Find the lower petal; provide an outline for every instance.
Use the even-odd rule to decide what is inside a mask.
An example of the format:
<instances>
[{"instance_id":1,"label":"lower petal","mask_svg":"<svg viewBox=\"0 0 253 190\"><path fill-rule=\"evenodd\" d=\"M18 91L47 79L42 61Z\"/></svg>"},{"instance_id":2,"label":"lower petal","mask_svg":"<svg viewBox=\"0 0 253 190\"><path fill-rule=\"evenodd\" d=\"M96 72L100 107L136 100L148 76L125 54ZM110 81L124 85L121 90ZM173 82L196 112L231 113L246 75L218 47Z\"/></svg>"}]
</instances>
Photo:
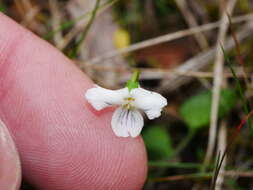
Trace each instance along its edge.
<instances>
[{"instance_id":1,"label":"lower petal","mask_svg":"<svg viewBox=\"0 0 253 190\"><path fill-rule=\"evenodd\" d=\"M151 109L149 110L145 110L146 115L147 115L150 120L160 117L162 109Z\"/></svg>"},{"instance_id":2,"label":"lower petal","mask_svg":"<svg viewBox=\"0 0 253 190\"><path fill-rule=\"evenodd\" d=\"M133 110L125 109L121 107L120 107L116 109L112 117L111 125L114 132L116 136L122 137L126 137L130 136L133 137L137 137L140 133L144 124L143 118L141 114L141 113L136 110Z\"/></svg>"}]
</instances>

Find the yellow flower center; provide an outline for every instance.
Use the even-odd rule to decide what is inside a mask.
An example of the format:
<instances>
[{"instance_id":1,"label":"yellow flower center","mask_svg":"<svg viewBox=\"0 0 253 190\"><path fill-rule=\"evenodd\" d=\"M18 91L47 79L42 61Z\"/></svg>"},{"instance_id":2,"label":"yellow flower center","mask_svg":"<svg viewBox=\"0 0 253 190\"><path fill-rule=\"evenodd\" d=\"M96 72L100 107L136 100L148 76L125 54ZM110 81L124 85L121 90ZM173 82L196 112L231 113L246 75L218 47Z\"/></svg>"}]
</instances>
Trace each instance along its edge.
<instances>
[{"instance_id":1,"label":"yellow flower center","mask_svg":"<svg viewBox=\"0 0 253 190\"><path fill-rule=\"evenodd\" d=\"M132 104L135 100L135 99L131 97L128 97L123 99L127 102L124 104L123 103L123 108L128 109L132 109L133 108Z\"/></svg>"}]
</instances>

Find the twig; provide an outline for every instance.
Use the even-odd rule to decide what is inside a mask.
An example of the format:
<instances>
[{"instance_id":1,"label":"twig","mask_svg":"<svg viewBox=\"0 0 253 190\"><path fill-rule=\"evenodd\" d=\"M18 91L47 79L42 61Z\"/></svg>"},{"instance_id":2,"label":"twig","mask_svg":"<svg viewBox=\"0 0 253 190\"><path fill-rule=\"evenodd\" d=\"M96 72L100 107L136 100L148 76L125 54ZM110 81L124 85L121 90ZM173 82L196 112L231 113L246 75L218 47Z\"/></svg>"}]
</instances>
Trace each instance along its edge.
<instances>
[{"instance_id":1,"label":"twig","mask_svg":"<svg viewBox=\"0 0 253 190\"><path fill-rule=\"evenodd\" d=\"M213 87L212 98L211 112L210 119L210 123L209 134L207 150L206 155L204 161L204 165L208 164L211 160L215 144L217 126L218 114L219 101L220 97L220 92L222 84L223 76L223 71L224 57L219 44L224 44L225 42L226 34L228 29L229 23L226 13L226 10L231 16L231 14L236 2L236 0L231 0L227 2L227 5L223 13L221 20L216 49L216 55L214 69L214 73L215 75Z\"/></svg>"},{"instance_id":2,"label":"twig","mask_svg":"<svg viewBox=\"0 0 253 190\"><path fill-rule=\"evenodd\" d=\"M92 59L85 61L92 64L100 62L106 59L110 59L110 58L124 54L138 50L147 47L151 46L170 41L177 39L197 33L204 31L207 31L216 28L220 25L220 21L219 21L207 24L201 26L188 29L179 31L165 35L154 38L141 42L132 45L126 48L110 51L99 57L96 57ZM249 14L245 15L232 18L232 22L235 23L239 23L244 21L251 20L253 19L253 14Z\"/></svg>"},{"instance_id":3,"label":"twig","mask_svg":"<svg viewBox=\"0 0 253 190\"><path fill-rule=\"evenodd\" d=\"M187 6L185 0L175 0L175 1L181 12L184 17L185 20L190 27L191 28L199 26L194 16ZM200 32L195 34L194 35L195 39L199 45L202 50L208 48L208 42L205 36L202 32Z\"/></svg>"}]
</instances>

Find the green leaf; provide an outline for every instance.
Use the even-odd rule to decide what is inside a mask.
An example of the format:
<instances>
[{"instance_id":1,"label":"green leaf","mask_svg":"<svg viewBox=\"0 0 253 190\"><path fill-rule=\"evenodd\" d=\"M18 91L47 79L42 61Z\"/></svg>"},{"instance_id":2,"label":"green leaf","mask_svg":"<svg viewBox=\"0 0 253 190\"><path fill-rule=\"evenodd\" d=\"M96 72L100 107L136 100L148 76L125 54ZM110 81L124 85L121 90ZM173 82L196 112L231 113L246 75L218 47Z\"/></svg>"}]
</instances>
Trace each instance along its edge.
<instances>
[{"instance_id":1,"label":"green leaf","mask_svg":"<svg viewBox=\"0 0 253 190\"><path fill-rule=\"evenodd\" d=\"M212 93L209 91L205 91L186 100L186 101L180 108L180 113L183 119L190 129L197 129L208 125L210 121L211 104L212 100ZM223 117L226 114L232 109L236 102L237 98L235 90L231 89L222 89L221 92L219 108L219 115L218 113L219 118Z\"/></svg>"},{"instance_id":2,"label":"green leaf","mask_svg":"<svg viewBox=\"0 0 253 190\"><path fill-rule=\"evenodd\" d=\"M174 1L162 0L155 0L154 3L155 11L158 16L164 16L168 15L175 14L177 10L177 7Z\"/></svg>"},{"instance_id":3,"label":"green leaf","mask_svg":"<svg viewBox=\"0 0 253 190\"><path fill-rule=\"evenodd\" d=\"M162 159L167 158L173 153L173 149L171 143L171 139L168 133L165 128L163 128L160 126L154 126L147 128L143 133L143 138L148 152L149 160L158 160Z\"/></svg>"},{"instance_id":4,"label":"green leaf","mask_svg":"<svg viewBox=\"0 0 253 190\"><path fill-rule=\"evenodd\" d=\"M5 14L6 8L4 4L0 2L0 12L4 12Z\"/></svg>"}]
</instances>

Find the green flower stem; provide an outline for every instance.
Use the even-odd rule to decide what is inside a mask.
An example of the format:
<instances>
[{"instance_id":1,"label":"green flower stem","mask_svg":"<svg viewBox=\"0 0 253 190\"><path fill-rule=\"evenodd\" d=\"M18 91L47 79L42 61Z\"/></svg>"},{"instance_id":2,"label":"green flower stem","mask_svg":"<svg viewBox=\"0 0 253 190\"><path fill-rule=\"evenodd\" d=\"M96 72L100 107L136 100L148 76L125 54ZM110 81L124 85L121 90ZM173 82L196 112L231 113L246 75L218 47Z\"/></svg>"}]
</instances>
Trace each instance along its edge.
<instances>
[{"instance_id":1,"label":"green flower stem","mask_svg":"<svg viewBox=\"0 0 253 190\"><path fill-rule=\"evenodd\" d=\"M138 82L140 74L140 71L137 69L136 69L133 74L131 78L131 81L134 82Z\"/></svg>"},{"instance_id":2,"label":"green flower stem","mask_svg":"<svg viewBox=\"0 0 253 190\"><path fill-rule=\"evenodd\" d=\"M148 166L151 167L155 167L170 168L174 168L191 169L197 169L201 168L202 164L200 163L189 163L185 162L187 163L176 162L160 161L149 161ZM208 168L214 168L214 165L208 165Z\"/></svg>"},{"instance_id":3,"label":"green flower stem","mask_svg":"<svg viewBox=\"0 0 253 190\"><path fill-rule=\"evenodd\" d=\"M188 174L177 176L162 177L158 178L148 178L148 181L155 182L163 182L179 180L184 180L182 179L187 180L185 179L191 180L189 179L194 180L200 180L198 181L203 180L201 181L206 180L207 180L211 179L213 174L210 172L206 173L208 172L203 173L205 172L199 172L201 173Z\"/></svg>"},{"instance_id":4,"label":"green flower stem","mask_svg":"<svg viewBox=\"0 0 253 190\"><path fill-rule=\"evenodd\" d=\"M91 16L87 24L86 25L84 30L81 35L79 40L77 41L76 45L72 50L69 57L72 58L76 57L76 56L81 45L85 39L92 24L93 23L96 16L97 12L99 8L99 5L101 0L97 0L94 8L91 14Z\"/></svg>"},{"instance_id":5,"label":"green flower stem","mask_svg":"<svg viewBox=\"0 0 253 190\"><path fill-rule=\"evenodd\" d=\"M236 86L237 90L239 93L240 98L242 102L244 113L247 114L250 112L250 108L248 106L247 101L245 97L239 80L236 74L236 73L233 68L229 58L223 46L221 45L223 44L220 44L222 51L223 52L225 61L227 62L232 74L234 79L236 83ZM247 123L249 126L251 130L251 135L253 135L253 131L252 120L250 117L249 120Z\"/></svg>"},{"instance_id":6,"label":"green flower stem","mask_svg":"<svg viewBox=\"0 0 253 190\"><path fill-rule=\"evenodd\" d=\"M137 88L139 87L139 83L138 80L139 82L140 71L137 69L136 69L133 74L130 80L127 81L126 87L127 87L129 91L129 93L132 89Z\"/></svg>"},{"instance_id":7,"label":"green flower stem","mask_svg":"<svg viewBox=\"0 0 253 190\"><path fill-rule=\"evenodd\" d=\"M157 182L165 182L172 181L174 182L180 180L199 180L197 181L203 180L208 180L212 178L213 177L213 173L211 172L201 172L197 173L187 174L182 175L162 177L156 178L148 178L148 181ZM243 177L244 177L244 174L248 174L250 175L252 174L252 170L244 170L238 171L238 170L235 172L243 174L240 176ZM233 170L232 171L233 173Z\"/></svg>"},{"instance_id":8,"label":"green flower stem","mask_svg":"<svg viewBox=\"0 0 253 190\"><path fill-rule=\"evenodd\" d=\"M88 16L91 16L93 11L94 10L90 11L86 13L85 13L77 18L73 20L69 20L62 23L57 29L50 32L49 32L42 37L46 40L49 40L54 34L60 31L68 29L74 25ZM101 11L107 10L106 9L111 6L119 0L108 0L108 1L104 3L99 6L99 9L104 9L102 10ZM0 4L0 10L1 8L1 2Z\"/></svg>"},{"instance_id":9,"label":"green flower stem","mask_svg":"<svg viewBox=\"0 0 253 190\"><path fill-rule=\"evenodd\" d=\"M196 130L190 130L186 136L187 137L184 137L180 144L179 144L174 152L170 157L171 158L175 157L181 153L182 151L189 143L195 135L196 134Z\"/></svg>"}]
</instances>

